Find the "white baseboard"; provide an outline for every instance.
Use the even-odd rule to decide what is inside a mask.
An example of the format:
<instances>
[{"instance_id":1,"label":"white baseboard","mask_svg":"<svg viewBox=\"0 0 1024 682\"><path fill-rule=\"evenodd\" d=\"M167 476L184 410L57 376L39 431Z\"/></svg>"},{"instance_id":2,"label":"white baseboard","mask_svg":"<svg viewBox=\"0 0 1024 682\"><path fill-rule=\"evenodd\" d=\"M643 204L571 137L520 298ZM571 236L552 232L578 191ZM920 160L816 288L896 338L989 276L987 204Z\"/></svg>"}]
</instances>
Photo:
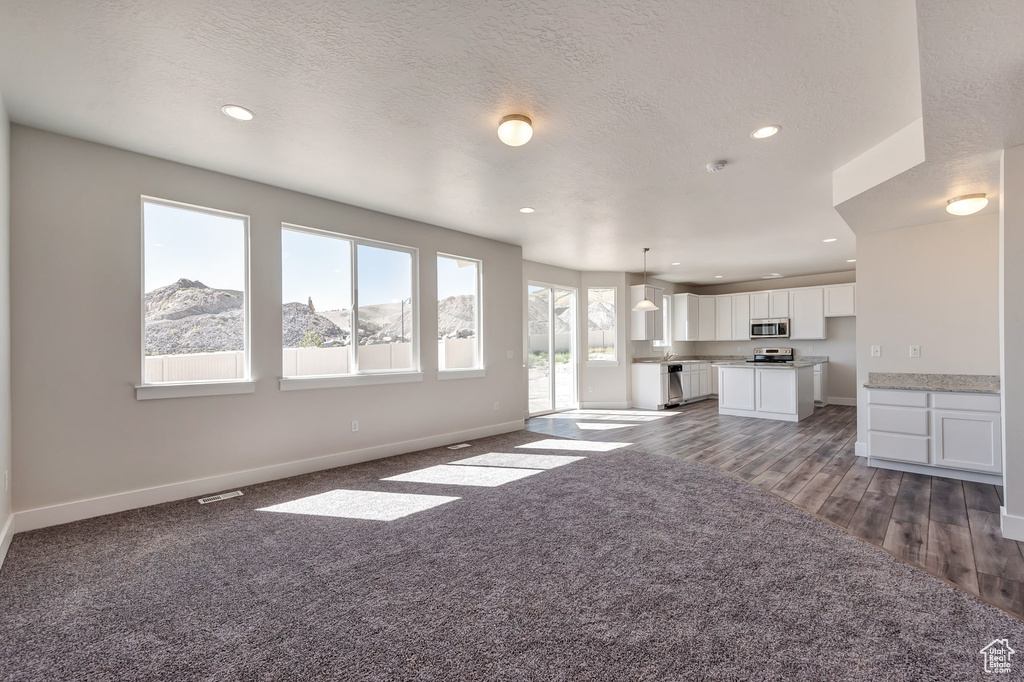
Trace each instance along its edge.
<instances>
[{"instance_id":1,"label":"white baseboard","mask_svg":"<svg viewBox=\"0 0 1024 682\"><path fill-rule=\"evenodd\" d=\"M832 397L828 397L829 404L846 406L850 406L857 407L857 402L856 398Z\"/></svg>"},{"instance_id":2,"label":"white baseboard","mask_svg":"<svg viewBox=\"0 0 1024 682\"><path fill-rule=\"evenodd\" d=\"M579 404L581 409L629 409L633 406L630 402L585 402L581 401Z\"/></svg>"},{"instance_id":3,"label":"white baseboard","mask_svg":"<svg viewBox=\"0 0 1024 682\"><path fill-rule=\"evenodd\" d=\"M13 516L13 532L22 532L192 497L198 497L226 490L402 454L445 445L525 429L523 419L494 425L389 444L209 477L17 512Z\"/></svg>"},{"instance_id":4,"label":"white baseboard","mask_svg":"<svg viewBox=\"0 0 1024 682\"><path fill-rule=\"evenodd\" d=\"M1004 505L1000 510L1002 536L1007 539L1024 541L1024 517L1008 515Z\"/></svg>"},{"instance_id":5,"label":"white baseboard","mask_svg":"<svg viewBox=\"0 0 1024 682\"><path fill-rule=\"evenodd\" d=\"M870 467L920 474L934 477L996 485L1002 485L1003 481L1001 474L994 474L950 469L928 465L922 465L868 457L866 464Z\"/></svg>"},{"instance_id":6,"label":"white baseboard","mask_svg":"<svg viewBox=\"0 0 1024 682\"><path fill-rule=\"evenodd\" d=\"M867 442L855 442L855 455L862 457L867 457L868 453Z\"/></svg>"},{"instance_id":7,"label":"white baseboard","mask_svg":"<svg viewBox=\"0 0 1024 682\"><path fill-rule=\"evenodd\" d=\"M14 514L8 516L0 532L0 567L1 569L14 535Z\"/></svg>"}]
</instances>

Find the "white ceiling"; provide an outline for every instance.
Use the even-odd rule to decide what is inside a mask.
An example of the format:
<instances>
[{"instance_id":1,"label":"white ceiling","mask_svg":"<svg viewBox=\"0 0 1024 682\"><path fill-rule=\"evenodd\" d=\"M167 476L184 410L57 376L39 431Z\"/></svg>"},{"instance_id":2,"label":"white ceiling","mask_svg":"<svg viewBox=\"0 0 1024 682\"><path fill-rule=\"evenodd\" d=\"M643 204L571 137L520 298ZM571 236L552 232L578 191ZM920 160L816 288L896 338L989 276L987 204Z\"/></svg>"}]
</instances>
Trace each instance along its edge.
<instances>
[{"instance_id":1,"label":"white ceiling","mask_svg":"<svg viewBox=\"0 0 1024 682\"><path fill-rule=\"evenodd\" d=\"M992 178L974 176L1006 142L1020 143L1020 82L998 101L1004 129L968 134L949 124L965 111L958 103L1020 76L1020 0L985 0L982 26L962 37L952 19L974 21L961 3L920 0L922 61L914 0L650 0L644 3L429 0L412 3L376 0L266 2L187 0L0 0L0 87L13 121L523 245L524 258L581 270L637 271L641 246L649 246L651 271L668 281L702 283L750 280L775 271L787 276L851 269L856 237L832 205L831 172L923 115L927 142L949 157L915 182L915 203L887 184L872 190L905 221L922 222L953 188L990 187ZM535 121L535 139L520 149L503 146L494 134L499 117L509 113L525 113ZM839 207L851 225L878 225L879 202L860 196ZM255 121L240 124L219 114L224 103L239 103L257 112ZM942 175L943 163L960 163L962 155L981 160L952 181ZM784 127L777 137L755 142L748 133L772 121ZM703 167L718 158L730 163L712 176ZM983 69L985 88L977 90L975 69ZM532 216L518 213L521 206L537 207Z\"/></svg>"}]
</instances>

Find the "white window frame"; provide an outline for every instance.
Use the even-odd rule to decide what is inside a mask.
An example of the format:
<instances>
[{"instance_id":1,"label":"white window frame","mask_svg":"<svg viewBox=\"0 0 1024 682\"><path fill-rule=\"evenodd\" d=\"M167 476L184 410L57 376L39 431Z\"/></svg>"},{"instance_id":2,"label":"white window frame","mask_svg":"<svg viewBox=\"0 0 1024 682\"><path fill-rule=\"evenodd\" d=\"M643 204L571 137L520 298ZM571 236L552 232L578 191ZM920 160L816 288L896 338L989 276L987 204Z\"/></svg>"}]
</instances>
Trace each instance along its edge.
<instances>
[{"instance_id":1,"label":"white window frame","mask_svg":"<svg viewBox=\"0 0 1024 682\"><path fill-rule=\"evenodd\" d=\"M652 342L653 347L671 347L673 343L672 328L673 322L672 295L663 294L662 299L663 333L662 339L657 339Z\"/></svg>"},{"instance_id":2,"label":"white window frame","mask_svg":"<svg viewBox=\"0 0 1024 682\"><path fill-rule=\"evenodd\" d=\"M602 367L619 366L619 341L618 337L619 325L618 321L619 313L619 288L614 285L603 286L586 286L586 300L584 308L586 324L581 328L586 330L587 338L584 348L587 366ZM613 320L614 358L610 360L589 360L589 307L591 290L611 290L613 294L614 315ZM579 337L583 337L582 330Z\"/></svg>"},{"instance_id":3,"label":"white window frame","mask_svg":"<svg viewBox=\"0 0 1024 682\"><path fill-rule=\"evenodd\" d=\"M445 380L475 378L481 378L486 376L486 369L483 354L483 319L484 315L483 304L483 263L481 259L462 256L439 251L436 255L438 259L442 257L455 260L472 261L477 265L477 274L475 288L476 302L476 356L478 364L472 368L448 369L440 369L440 357L438 357L438 365L437 380ZM438 295L437 304L441 303Z\"/></svg>"},{"instance_id":4,"label":"white window frame","mask_svg":"<svg viewBox=\"0 0 1024 682\"><path fill-rule=\"evenodd\" d=\"M255 385L251 370L251 322L250 237L250 216L146 195L140 197L141 268L140 287L141 292L140 303L140 379L136 387L136 399L140 400L254 393ZM241 220L243 225L244 290L243 295L243 307L244 379L177 382L145 383L145 333L146 329L145 312L145 270L146 266L145 211L146 204L155 204L222 217Z\"/></svg>"},{"instance_id":5,"label":"white window frame","mask_svg":"<svg viewBox=\"0 0 1024 682\"><path fill-rule=\"evenodd\" d=\"M349 366L355 371L338 375L318 375L287 377L281 376L279 382L280 390L297 390L331 388L365 385L416 382L422 381L420 358L421 339L419 319L419 248L364 238L323 229L283 222L280 229L349 241L352 245L350 252L350 277L352 297L352 308L349 313L350 325ZM358 246L386 249L407 253L411 256L411 292L412 360L412 368L393 370L360 370L358 364L358 315L359 303L358 280Z\"/></svg>"}]
</instances>

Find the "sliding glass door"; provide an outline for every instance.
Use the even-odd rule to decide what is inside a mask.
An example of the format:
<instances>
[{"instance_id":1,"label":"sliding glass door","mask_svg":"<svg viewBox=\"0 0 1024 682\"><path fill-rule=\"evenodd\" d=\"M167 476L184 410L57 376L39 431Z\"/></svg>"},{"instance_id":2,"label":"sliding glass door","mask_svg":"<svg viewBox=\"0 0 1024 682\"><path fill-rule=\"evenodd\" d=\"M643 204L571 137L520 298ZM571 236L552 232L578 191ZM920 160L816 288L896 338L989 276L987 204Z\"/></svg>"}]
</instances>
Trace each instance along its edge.
<instances>
[{"instance_id":1,"label":"sliding glass door","mask_svg":"<svg viewBox=\"0 0 1024 682\"><path fill-rule=\"evenodd\" d=\"M529 283L527 294L528 309L527 332L529 387L529 412L532 415L577 407L576 340L576 290L534 283Z\"/></svg>"}]
</instances>

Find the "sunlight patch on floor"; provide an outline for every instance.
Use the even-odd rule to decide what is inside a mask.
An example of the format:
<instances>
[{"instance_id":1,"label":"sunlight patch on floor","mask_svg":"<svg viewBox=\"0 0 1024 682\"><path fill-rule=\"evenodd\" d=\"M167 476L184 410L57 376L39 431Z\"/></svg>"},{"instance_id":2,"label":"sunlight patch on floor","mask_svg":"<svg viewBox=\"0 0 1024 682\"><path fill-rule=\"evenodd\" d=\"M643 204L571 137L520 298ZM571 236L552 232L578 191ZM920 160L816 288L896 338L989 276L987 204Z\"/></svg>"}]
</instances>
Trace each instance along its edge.
<instances>
[{"instance_id":1,"label":"sunlight patch on floor","mask_svg":"<svg viewBox=\"0 0 1024 682\"><path fill-rule=\"evenodd\" d=\"M519 453L492 453L485 454L453 462L450 464L460 465L498 467L506 467L547 470L566 465L585 458L580 456L543 455Z\"/></svg>"},{"instance_id":2,"label":"sunlight patch on floor","mask_svg":"<svg viewBox=\"0 0 1024 682\"><path fill-rule=\"evenodd\" d=\"M681 412L666 411L660 410L656 411L648 410L640 410L586 409L580 409L567 413L579 415L586 414L622 415L668 417L681 415Z\"/></svg>"},{"instance_id":3,"label":"sunlight patch on floor","mask_svg":"<svg viewBox=\"0 0 1024 682\"><path fill-rule=\"evenodd\" d=\"M495 487L539 473L541 470L517 468L479 467L469 466L438 465L407 473L382 479L386 481L394 481L471 486Z\"/></svg>"},{"instance_id":4,"label":"sunlight patch on floor","mask_svg":"<svg viewBox=\"0 0 1024 682\"><path fill-rule=\"evenodd\" d=\"M638 426L635 424L603 423L597 423L579 422L575 425L582 430L611 430L623 428L628 428Z\"/></svg>"},{"instance_id":5,"label":"sunlight patch on floor","mask_svg":"<svg viewBox=\"0 0 1024 682\"><path fill-rule=\"evenodd\" d=\"M531 419L564 419L577 420L584 419L598 421L617 421L640 422L650 422L659 420L663 417L654 415L623 415L583 414L575 412L565 412L553 414L545 415L538 417L531 417Z\"/></svg>"},{"instance_id":6,"label":"sunlight patch on floor","mask_svg":"<svg viewBox=\"0 0 1024 682\"><path fill-rule=\"evenodd\" d=\"M632 443L601 442L597 441L577 440L566 440L544 439L534 442L517 446L515 447L520 448L562 450L591 451L604 452L613 450L632 445Z\"/></svg>"},{"instance_id":7,"label":"sunlight patch on floor","mask_svg":"<svg viewBox=\"0 0 1024 682\"><path fill-rule=\"evenodd\" d=\"M261 511L383 521L393 520L460 499L457 497L350 490L334 490L328 492L310 496L256 510Z\"/></svg>"}]
</instances>

